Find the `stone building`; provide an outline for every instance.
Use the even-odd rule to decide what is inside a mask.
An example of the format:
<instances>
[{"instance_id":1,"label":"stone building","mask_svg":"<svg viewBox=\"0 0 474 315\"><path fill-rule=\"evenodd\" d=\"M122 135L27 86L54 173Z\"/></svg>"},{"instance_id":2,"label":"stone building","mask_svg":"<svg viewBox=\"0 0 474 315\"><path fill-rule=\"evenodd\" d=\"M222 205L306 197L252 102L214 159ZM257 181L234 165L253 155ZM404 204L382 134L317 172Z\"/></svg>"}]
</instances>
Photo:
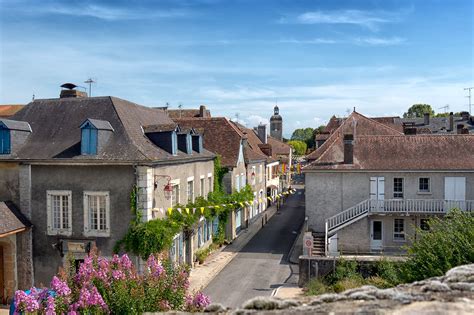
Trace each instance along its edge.
<instances>
[{"instance_id":1,"label":"stone building","mask_svg":"<svg viewBox=\"0 0 474 315\"><path fill-rule=\"evenodd\" d=\"M0 155L0 180L3 184L0 188L1 201L12 200L33 227L24 231L25 240L17 242L26 253L33 254L31 268L18 282L18 288L25 289L32 285L48 284L52 277L64 263L68 254L72 255L77 263L83 259L92 246L96 246L102 255L111 256L115 245L125 234L132 219L130 208L130 195L134 187L138 188L138 207L142 212L142 220L150 220L164 215L164 210L177 202L183 203L212 190L214 177L214 154L203 148L201 135L190 129L182 129L162 111L142 106L114 97L89 97L73 89L61 91L61 97L53 99L38 99L28 104L8 120L0 119L0 126L7 131L10 145L9 150L3 150ZM176 242L171 250L172 258L178 261L193 262L195 249L208 243L209 236L206 231L204 238L197 232L190 235L176 235ZM211 231L209 222L201 222L199 230ZM169 195L164 188L169 184L173 189Z\"/></svg>"},{"instance_id":2,"label":"stone building","mask_svg":"<svg viewBox=\"0 0 474 315\"><path fill-rule=\"evenodd\" d=\"M284 140L283 139L283 126L282 117L279 113L279 107L276 105L274 108L274 114L271 116L270 121L270 136L280 141Z\"/></svg>"},{"instance_id":3,"label":"stone building","mask_svg":"<svg viewBox=\"0 0 474 315\"><path fill-rule=\"evenodd\" d=\"M337 253L350 254L383 253L401 253L412 237L417 237L415 228L428 229L427 220L433 216L442 216L454 207L466 211L474 211L474 135L406 135L388 126L353 112L331 135L323 145L315 151L315 160L304 168L306 191L306 214L308 218L308 227L323 244L322 248L314 248L315 252L320 254Z\"/></svg>"}]
</instances>

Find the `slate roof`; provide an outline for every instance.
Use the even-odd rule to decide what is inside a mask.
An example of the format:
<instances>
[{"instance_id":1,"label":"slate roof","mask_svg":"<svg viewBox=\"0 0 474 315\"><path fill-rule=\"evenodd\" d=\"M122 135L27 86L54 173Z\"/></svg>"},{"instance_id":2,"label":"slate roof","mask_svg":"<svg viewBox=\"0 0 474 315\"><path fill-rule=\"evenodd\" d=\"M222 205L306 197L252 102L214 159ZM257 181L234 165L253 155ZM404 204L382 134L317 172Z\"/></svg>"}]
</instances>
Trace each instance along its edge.
<instances>
[{"instance_id":1,"label":"slate roof","mask_svg":"<svg viewBox=\"0 0 474 315\"><path fill-rule=\"evenodd\" d=\"M28 160L69 161L94 162L103 161L108 163L115 162L161 162L166 161L189 160L199 158L213 158L213 154L205 150L201 153L190 156L179 150L176 157L154 144L144 135L142 126L157 125L169 125L174 123L163 110L158 110L143 106L115 97L104 97L38 99L30 103L14 115L11 119L28 122L31 126L33 131L29 136L25 143L17 152L13 152L10 157L0 157L0 159ZM81 131L79 127L87 119L107 121L114 130L98 155L80 155L80 148Z\"/></svg>"},{"instance_id":2,"label":"slate roof","mask_svg":"<svg viewBox=\"0 0 474 315\"><path fill-rule=\"evenodd\" d=\"M101 120L89 118L87 120L96 128L99 130L106 130L113 131L113 128L108 121Z\"/></svg>"},{"instance_id":3,"label":"slate roof","mask_svg":"<svg viewBox=\"0 0 474 315\"><path fill-rule=\"evenodd\" d=\"M456 116L452 117L454 118L453 130L450 130L449 121L449 116L447 117L430 117L428 126L424 124L424 118L401 118L402 123L412 123L417 130L418 134L423 133L421 134L429 133L438 134L453 133L457 133L457 126L462 125L463 127L468 129L470 133L474 133L474 125L473 121L469 120L463 120L462 117Z\"/></svg>"},{"instance_id":4,"label":"slate roof","mask_svg":"<svg viewBox=\"0 0 474 315\"><path fill-rule=\"evenodd\" d=\"M308 161L313 161L317 159L328 150L333 150L333 143L336 143L341 146L343 142L343 133L352 133L357 136L366 135L404 135L401 131L395 129L389 126L367 117L359 113L354 111L347 118L343 120L341 125L335 130L332 133L324 143L306 157Z\"/></svg>"},{"instance_id":5,"label":"slate roof","mask_svg":"<svg viewBox=\"0 0 474 315\"><path fill-rule=\"evenodd\" d=\"M18 111L22 109L25 105L15 104L10 104L6 105L0 105L0 117L5 118L11 117L13 115Z\"/></svg>"},{"instance_id":6,"label":"slate roof","mask_svg":"<svg viewBox=\"0 0 474 315\"><path fill-rule=\"evenodd\" d=\"M17 121L8 119L0 118L0 122L4 124L8 129L13 130L27 131L31 132L32 130L28 122L22 121Z\"/></svg>"},{"instance_id":7,"label":"slate roof","mask_svg":"<svg viewBox=\"0 0 474 315\"><path fill-rule=\"evenodd\" d=\"M8 201L3 201L5 202L0 202L0 237L5 234L19 232L26 228L33 226L29 221L12 202Z\"/></svg>"},{"instance_id":8,"label":"slate roof","mask_svg":"<svg viewBox=\"0 0 474 315\"><path fill-rule=\"evenodd\" d=\"M175 119L173 120L183 128L193 128L203 135L203 147L221 156L221 163L223 167L229 167L234 168L237 164L241 141L245 138L244 134L231 122L227 118L221 117L202 118L187 118Z\"/></svg>"},{"instance_id":9,"label":"slate roof","mask_svg":"<svg viewBox=\"0 0 474 315\"><path fill-rule=\"evenodd\" d=\"M343 143L335 143L317 160L306 166L304 170L419 170L474 170L474 135L360 135L355 137L353 152L354 156L354 164L343 164Z\"/></svg>"}]
</instances>

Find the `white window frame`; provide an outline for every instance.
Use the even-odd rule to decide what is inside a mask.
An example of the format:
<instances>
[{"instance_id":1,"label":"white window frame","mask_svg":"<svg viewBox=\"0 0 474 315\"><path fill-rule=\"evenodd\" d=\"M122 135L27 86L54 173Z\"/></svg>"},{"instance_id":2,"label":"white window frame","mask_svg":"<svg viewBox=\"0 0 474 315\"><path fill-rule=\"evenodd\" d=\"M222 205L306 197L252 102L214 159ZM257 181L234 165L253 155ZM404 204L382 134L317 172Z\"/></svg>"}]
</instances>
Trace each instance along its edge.
<instances>
[{"instance_id":1,"label":"white window frame","mask_svg":"<svg viewBox=\"0 0 474 315\"><path fill-rule=\"evenodd\" d=\"M208 193L214 192L213 191L213 180L212 173L209 173L208 176Z\"/></svg>"},{"instance_id":2,"label":"white window frame","mask_svg":"<svg viewBox=\"0 0 474 315\"><path fill-rule=\"evenodd\" d=\"M83 194L84 219L84 236L108 237L110 236L110 195L108 191L84 191ZM104 196L105 198L106 222L106 226L105 230L92 230L90 226L88 200L89 196Z\"/></svg>"},{"instance_id":3,"label":"white window frame","mask_svg":"<svg viewBox=\"0 0 474 315\"><path fill-rule=\"evenodd\" d=\"M404 186L405 182L403 177L394 177L393 180L393 198L396 199L404 199L404 190L405 192ZM402 183L401 184L401 191L395 191L395 180L397 179L401 179Z\"/></svg>"},{"instance_id":4,"label":"white window frame","mask_svg":"<svg viewBox=\"0 0 474 315\"><path fill-rule=\"evenodd\" d=\"M187 191L186 198L186 202L189 203L189 202L193 203L195 199L195 188L194 177L191 178L193 179L190 179L188 178L186 186L186 193ZM190 182L192 182L192 194L191 199L189 198L190 194L189 185Z\"/></svg>"},{"instance_id":5,"label":"white window frame","mask_svg":"<svg viewBox=\"0 0 474 315\"><path fill-rule=\"evenodd\" d=\"M262 183L263 181L263 166L261 163L259 166L259 182Z\"/></svg>"},{"instance_id":6,"label":"white window frame","mask_svg":"<svg viewBox=\"0 0 474 315\"><path fill-rule=\"evenodd\" d=\"M431 194L431 188L432 182L430 177L419 177L418 180L418 185L417 190L419 194ZM428 189L427 191L423 190L420 190L420 180L423 179L428 179Z\"/></svg>"},{"instance_id":7,"label":"white window frame","mask_svg":"<svg viewBox=\"0 0 474 315\"><path fill-rule=\"evenodd\" d=\"M396 241L403 242L406 240L405 225L405 220L401 218L396 218L394 219L393 232L393 240ZM396 231L397 221L397 220L401 220L402 224L402 230L400 231Z\"/></svg>"},{"instance_id":8,"label":"white window frame","mask_svg":"<svg viewBox=\"0 0 474 315\"><path fill-rule=\"evenodd\" d=\"M47 235L57 235L72 236L72 191L66 190L49 190L46 192L47 198ZM69 227L65 229L60 229L54 228L54 221L52 205L52 196L64 196L68 197L68 217Z\"/></svg>"},{"instance_id":9,"label":"white window frame","mask_svg":"<svg viewBox=\"0 0 474 315\"><path fill-rule=\"evenodd\" d=\"M240 177L239 175L235 175L235 189L238 193L240 190Z\"/></svg>"},{"instance_id":10,"label":"white window frame","mask_svg":"<svg viewBox=\"0 0 474 315\"><path fill-rule=\"evenodd\" d=\"M205 198L206 197L205 184L205 177L206 176L202 175L200 177L200 191L201 197Z\"/></svg>"}]
</instances>

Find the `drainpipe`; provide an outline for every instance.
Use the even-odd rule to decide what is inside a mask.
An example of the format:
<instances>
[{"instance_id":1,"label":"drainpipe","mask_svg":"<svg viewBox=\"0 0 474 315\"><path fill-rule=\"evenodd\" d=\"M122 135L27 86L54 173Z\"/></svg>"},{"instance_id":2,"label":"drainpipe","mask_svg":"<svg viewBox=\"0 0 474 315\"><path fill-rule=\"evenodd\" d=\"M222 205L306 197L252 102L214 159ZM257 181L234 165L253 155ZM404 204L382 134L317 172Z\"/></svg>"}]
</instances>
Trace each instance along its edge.
<instances>
[{"instance_id":1,"label":"drainpipe","mask_svg":"<svg viewBox=\"0 0 474 315\"><path fill-rule=\"evenodd\" d=\"M325 224L325 256L327 257L328 240L328 221L326 221Z\"/></svg>"}]
</instances>

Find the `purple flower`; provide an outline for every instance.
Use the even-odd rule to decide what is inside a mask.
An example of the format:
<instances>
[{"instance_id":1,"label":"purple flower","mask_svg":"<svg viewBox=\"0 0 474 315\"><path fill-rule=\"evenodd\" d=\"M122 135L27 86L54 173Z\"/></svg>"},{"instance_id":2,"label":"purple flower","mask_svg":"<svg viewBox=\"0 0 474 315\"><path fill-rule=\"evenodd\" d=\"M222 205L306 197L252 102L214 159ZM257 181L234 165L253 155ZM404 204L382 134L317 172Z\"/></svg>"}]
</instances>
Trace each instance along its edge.
<instances>
[{"instance_id":1,"label":"purple flower","mask_svg":"<svg viewBox=\"0 0 474 315\"><path fill-rule=\"evenodd\" d=\"M28 295L23 291L16 291L15 296L15 311L19 313L22 311L31 313L36 311L39 310L40 306L38 300L37 300L35 295L37 295L37 289L35 288L31 288L31 290L32 294Z\"/></svg>"},{"instance_id":2,"label":"purple flower","mask_svg":"<svg viewBox=\"0 0 474 315\"><path fill-rule=\"evenodd\" d=\"M115 280L121 280L126 278L125 274L124 273L122 270L113 270L112 273L112 278Z\"/></svg>"},{"instance_id":3,"label":"purple flower","mask_svg":"<svg viewBox=\"0 0 474 315\"><path fill-rule=\"evenodd\" d=\"M51 288L60 296L66 296L72 293L66 282L61 281L58 277L54 276L51 282Z\"/></svg>"},{"instance_id":4,"label":"purple flower","mask_svg":"<svg viewBox=\"0 0 474 315\"><path fill-rule=\"evenodd\" d=\"M150 274L154 277L158 277L164 273L164 267L162 266L160 261L155 258L156 257L152 255L148 258L147 263L147 264Z\"/></svg>"},{"instance_id":5,"label":"purple flower","mask_svg":"<svg viewBox=\"0 0 474 315\"><path fill-rule=\"evenodd\" d=\"M193 305L194 307L199 309L203 309L209 305L211 303L209 297L202 293L203 292L198 292L194 297L193 301Z\"/></svg>"},{"instance_id":6,"label":"purple flower","mask_svg":"<svg viewBox=\"0 0 474 315\"><path fill-rule=\"evenodd\" d=\"M127 254L123 254L125 255L122 255L121 260L120 258L121 265L125 270L129 270L131 269L133 265L131 260L130 259Z\"/></svg>"},{"instance_id":7,"label":"purple flower","mask_svg":"<svg viewBox=\"0 0 474 315\"><path fill-rule=\"evenodd\" d=\"M56 315L55 308L55 302L54 297L50 296L48 296L47 301L47 306L45 310L45 314L48 315Z\"/></svg>"}]
</instances>

